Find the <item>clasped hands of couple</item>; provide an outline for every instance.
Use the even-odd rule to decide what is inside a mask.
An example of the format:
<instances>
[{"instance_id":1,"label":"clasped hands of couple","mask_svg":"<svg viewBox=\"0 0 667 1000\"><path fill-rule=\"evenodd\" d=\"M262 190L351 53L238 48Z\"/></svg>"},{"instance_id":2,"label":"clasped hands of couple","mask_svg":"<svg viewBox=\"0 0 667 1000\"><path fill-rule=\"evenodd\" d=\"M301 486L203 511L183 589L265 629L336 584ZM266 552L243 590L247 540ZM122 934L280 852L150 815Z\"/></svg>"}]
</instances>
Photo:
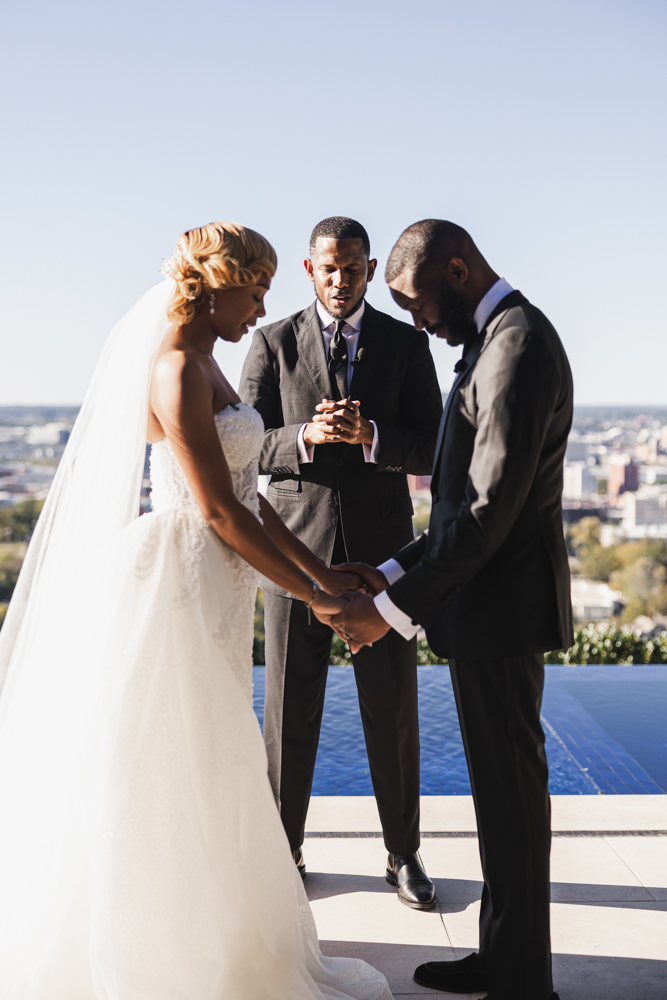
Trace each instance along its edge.
<instances>
[{"instance_id":1,"label":"clasped hands of couple","mask_svg":"<svg viewBox=\"0 0 667 1000\"><path fill-rule=\"evenodd\" d=\"M331 570L344 575L346 589L335 595L341 602L340 610L334 613L323 613L314 609L319 620L328 625L345 641L350 645L352 653L356 653L364 645L371 645L382 637L389 631L390 627L378 612L373 599L374 595L386 589L389 585L387 579L381 571L364 563L347 563L331 566Z\"/></svg>"},{"instance_id":2,"label":"clasped hands of couple","mask_svg":"<svg viewBox=\"0 0 667 1000\"><path fill-rule=\"evenodd\" d=\"M335 586L335 578L328 578L334 584L325 588L341 601L339 609L335 612L328 608L326 613L313 606L313 611L318 619L329 626L349 645L354 654L364 645L371 645L388 632L390 627L378 612L372 597L388 587L388 581L381 571L364 563L349 563L330 567L342 575L339 588ZM334 401L325 399L316 408L317 412L304 430L303 440L308 445L346 443L351 445L364 444L372 445L373 439L373 425L359 413L359 401L345 399Z\"/></svg>"}]
</instances>

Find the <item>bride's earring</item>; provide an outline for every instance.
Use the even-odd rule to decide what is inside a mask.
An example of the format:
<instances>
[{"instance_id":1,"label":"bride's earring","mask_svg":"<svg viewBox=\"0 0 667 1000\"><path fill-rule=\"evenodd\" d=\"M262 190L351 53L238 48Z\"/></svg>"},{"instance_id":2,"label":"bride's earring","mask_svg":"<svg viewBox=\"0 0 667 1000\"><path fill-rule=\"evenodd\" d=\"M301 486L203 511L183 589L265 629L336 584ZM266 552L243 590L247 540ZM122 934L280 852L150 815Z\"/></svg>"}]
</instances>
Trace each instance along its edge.
<instances>
[{"instance_id":1,"label":"bride's earring","mask_svg":"<svg viewBox=\"0 0 667 1000\"><path fill-rule=\"evenodd\" d=\"M215 311L215 292L211 292L209 299L210 309L210 314L213 315Z\"/></svg>"}]
</instances>

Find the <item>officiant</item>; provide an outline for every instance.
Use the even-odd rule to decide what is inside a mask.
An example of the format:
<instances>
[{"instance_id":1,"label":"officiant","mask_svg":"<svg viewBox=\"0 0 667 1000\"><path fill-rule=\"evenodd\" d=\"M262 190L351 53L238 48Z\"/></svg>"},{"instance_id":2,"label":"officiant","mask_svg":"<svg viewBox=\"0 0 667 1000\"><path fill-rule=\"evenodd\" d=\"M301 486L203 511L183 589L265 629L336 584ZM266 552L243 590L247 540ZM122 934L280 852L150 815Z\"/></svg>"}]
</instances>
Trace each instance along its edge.
<instances>
[{"instance_id":1,"label":"officiant","mask_svg":"<svg viewBox=\"0 0 667 1000\"><path fill-rule=\"evenodd\" d=\"M317 297L308 307L256 331L243 370L239 395L258 410L266 426L259 473L271 476L266 496L290 529L327 564L360 561L377 566L413 538L412 507L406 475L430 475L443 404L426 333L373 308L364 297L376 267L365 227L350 218L331 216L314 227L305 267ZM392 630L380 641L352 656L371 776L388 854L386 878L397 887L400 900L413 908L428 909L435 904L435 891L419 859L419 745L415 638L407 640ZM318 744L333 631L309 615L305 604L265 579L266 684L264 730L270 778L297 866L305 877L302 847Z\"/></svg>"}]
</instances>

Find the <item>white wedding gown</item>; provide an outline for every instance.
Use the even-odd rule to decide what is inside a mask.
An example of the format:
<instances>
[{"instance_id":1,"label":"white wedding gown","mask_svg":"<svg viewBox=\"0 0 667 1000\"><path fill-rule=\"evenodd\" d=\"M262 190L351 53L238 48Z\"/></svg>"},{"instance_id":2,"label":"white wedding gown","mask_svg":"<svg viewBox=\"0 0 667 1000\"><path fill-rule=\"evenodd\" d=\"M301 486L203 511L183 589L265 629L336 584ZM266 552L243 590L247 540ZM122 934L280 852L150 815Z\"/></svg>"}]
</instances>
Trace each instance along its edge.
<instances>
[{"instance_id":1,"label":"white wedding gown","mask_svg":"<svg viewBox=\"0 0 667 1000\"><path fill-rule=\"evenodd\" d=\"M203 519L168 441L154 444L151 457L152 512L135 519L96 555L88 584L92 597L72 647L73 669L38 694L31 688L32 711L47 716L49 698L77 700L86 716L85 733L74 711L50 746L34 746L35 734L26 736L19 754L41 756L39 783L16 845L17 869L5 866L10 899L26 902L25 925L12 943L12 915L4 922L10 940L0 940L0 991L3 1000L384 1000L392 997L383 976L360 960L321 957L312 914L270 791L263 740L252 707L252 646L257 573L215 535ZM240 403L217 414L216 423L239 500L258 515L256 484L263 425L255 409ZM13 713L19 727L26 719L20 684L17 680L4 727L11 732ZM53 842L39 830L32 854L25 833L49 818L54 817ZM13 732L14 747L21 746L21 733ZM47 636L40 655L50 656Z\"/></svg>"}]
</instances>

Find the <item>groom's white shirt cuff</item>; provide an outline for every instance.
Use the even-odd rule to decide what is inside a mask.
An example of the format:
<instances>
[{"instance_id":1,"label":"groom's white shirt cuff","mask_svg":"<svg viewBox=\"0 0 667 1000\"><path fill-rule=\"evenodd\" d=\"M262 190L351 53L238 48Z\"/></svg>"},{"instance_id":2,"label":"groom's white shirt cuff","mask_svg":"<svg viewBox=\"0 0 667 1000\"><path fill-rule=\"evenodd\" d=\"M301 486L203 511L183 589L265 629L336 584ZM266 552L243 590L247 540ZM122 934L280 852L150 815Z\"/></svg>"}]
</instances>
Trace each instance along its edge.
<instances>
[{"instance_id":1,"label":"groom's white shirt cuff","mask_svg":"<svg viewBox=\"0 0 667 1000\"><path fill-rule=\"evenodd\" d=\"M409 640L419 632L421 626L413 624L411 618L397 607L391 600L385 590L384 591L374 597L374 602L379 613L386 622L405 639ZM402 577L405 572L398 562L392 558L377 567L385 576L390 585Z\"/></svg>"},{"instance_id":2,"label":"groom's white shirt cuff","mask_svg":"<svg viewBox=\"0 0 667 1000\"><path fill-rule=\"evenodd\" d=\"M303 438L304 432L307 424L303 424L299 429L297 437L297 446L299 457L299 464L305 464L312 463L314 454L314 445L307 445ZM373 440L372 445L362 444L365 462L370 463L377 464L378 460L379 444L379 438L377 426L373 420L369 420L373 427Z\"/></svg>"}]
</instances>

